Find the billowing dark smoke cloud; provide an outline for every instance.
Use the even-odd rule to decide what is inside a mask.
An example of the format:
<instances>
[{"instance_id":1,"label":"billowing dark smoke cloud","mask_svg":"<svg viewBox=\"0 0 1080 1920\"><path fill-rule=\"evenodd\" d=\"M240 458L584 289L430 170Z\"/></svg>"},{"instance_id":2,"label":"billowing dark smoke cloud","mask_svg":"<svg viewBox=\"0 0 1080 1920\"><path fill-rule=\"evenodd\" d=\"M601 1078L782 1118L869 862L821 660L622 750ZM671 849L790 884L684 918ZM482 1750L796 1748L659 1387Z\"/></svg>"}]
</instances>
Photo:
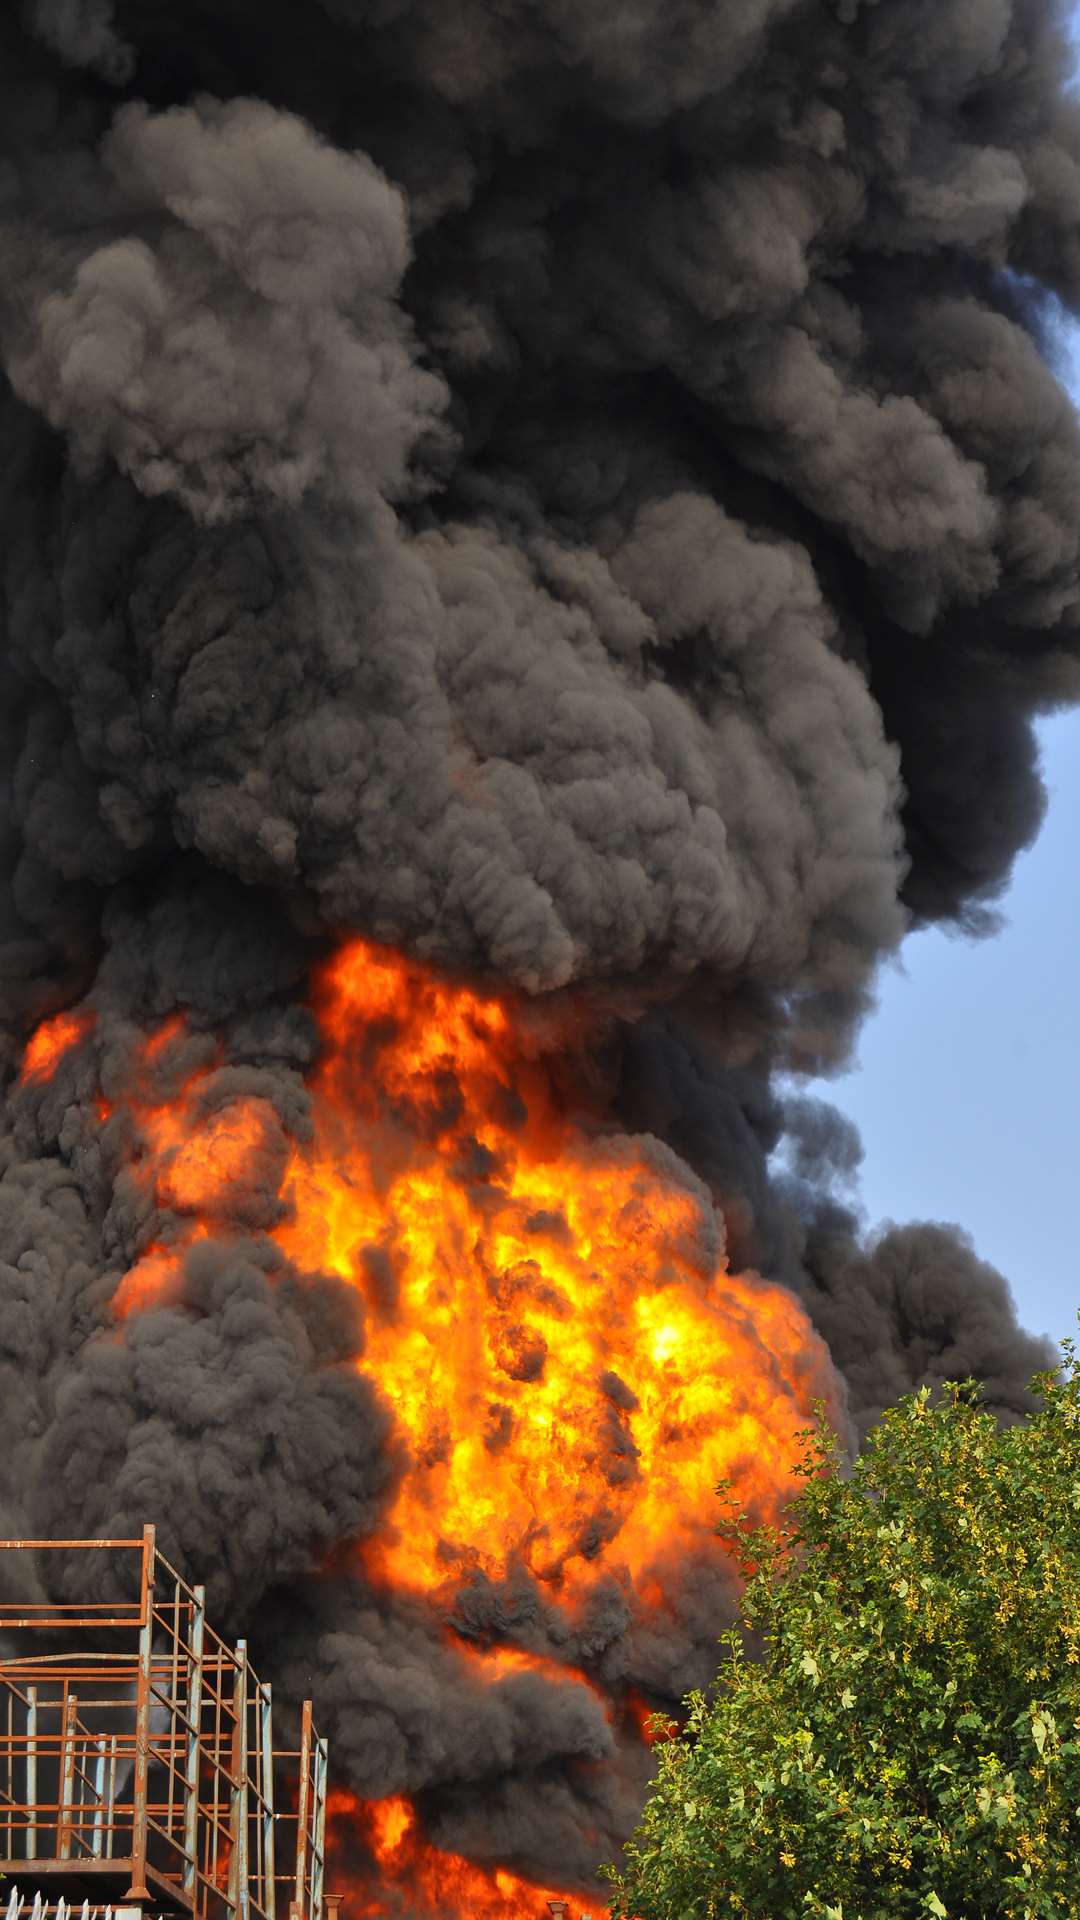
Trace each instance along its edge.
<instances>
[{"instance_id":1,"label":"billowing dark smoke cloud","mask_svg":"<svg viewBox=\"0 0 1080 1920\"><path fill-rule=\"evenodd\" d=\"M908 1226L863 1245L850 1192L858 1146L835 1116L777 1088L845 1060L881 960L919 923L983 932L1043 809L1032 720L1080 693L1080 432L1053 371L1048 298L1080 304L1080 115L1054 0L508 0L22 0L0 21L0 434L0 1003L6 1098L0 1147L0 1517L11 1532L122 1531L148 1519L303 1690L312 1672L344 1775L362 1792L411 1791L439 1842L542 1875L551 1860L583 1877L631 1819L641 1777L585 1685L514 1674L483 1694L437 1613L304 1573L375 1524L402 1465L351 1293L291 1268L269 1244L287 1141L304 1138L317 1033L304 1001L311 960L349 929L533 996L563 989L594 1009L595 1052L575 1094L584 1112L667 1142L721 1204L730 1258L798 1292L828 1342L858 1428L913 1382L975 1371L1007 1418L1044 1351L1017 1328L1007 1288L952 1228ZM117 1329L111 1306L124 1273L175 1229L126 1166L120 1125L98 1110L129 1084L141 1041L179 1011L188 1037L153 1069L158 1099L201 1063L209 1113L241 1091L264 1104L264 1144L233 1192L228 1238L193 1250L172 1296ZM524 1576L457 1595L457 1638L504 1639L661 1700L706 1676L731 1589L708 1567L673 1572L670 1611L639 1620L621 1588L571 1622ZM47 1085L16 1082L33 1021L86 997L94 1030Z\"/></svg>"}]
</instances>

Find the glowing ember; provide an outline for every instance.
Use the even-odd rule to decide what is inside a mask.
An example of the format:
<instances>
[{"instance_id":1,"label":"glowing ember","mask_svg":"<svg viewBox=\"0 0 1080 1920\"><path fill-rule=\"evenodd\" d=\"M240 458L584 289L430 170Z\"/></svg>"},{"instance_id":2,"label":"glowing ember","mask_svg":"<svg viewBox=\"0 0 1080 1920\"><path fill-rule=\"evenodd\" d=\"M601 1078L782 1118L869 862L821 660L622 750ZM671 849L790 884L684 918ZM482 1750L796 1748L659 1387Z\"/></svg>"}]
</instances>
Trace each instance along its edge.
<instances>
[{"instance_id":1,"label":"glowing ember","mask_svg":"<svg viewBox=\"0 0 1080 1920\"><path fill-rule=\"evenodd\" d=\"M19 1077L20 1084L40 1083L50 1079L62 1058L78 1045L92 1029L94 1022L93 1013L83 1010L62 1012L39 1024L25 1050Z\"/></svg>"},{"instance_id":2,"label":"glowing ember","mask_svg":"<svg viewBox=\"0 0 1080 1920\"><path fill-rule=\"evenodd\" d=\"M196 1239L260 1225L301 1270L332 1270L364 1294L367 1332L362 1364L390 1402L410 1459L381 1532L358 1548L369 1581L428 1594L479 1568L495 1579L522 1564L572 1613L601 1576L618 1581L639 1617L663 1607L673 1566L718 1559L716 1483L730 1478L744 1507L774 1517L790 1486L789 1467L821 1373L823 1351L796 1301L779 1287L725 1270L721 1221L694 1179L655 1143L602 1134L571 1118L529 1008L448 983L417 963L359 941L348 944L322 974L314 1000L324 1048L310 1080L312 1136L289 1142L273 1105L224 1076L213 1046L172 1021L141 1046L126 1104L131 1178L145 1182L165 1215L157 1237L121 1282L114 1302L118 1319L169 1297L180 1284L183 1253ZM429 1847L406 1800L365 1806L341 1799L338 1816L355 1822L381 1883L410 1908L502 1918L543 1907L536 1887ZM525 1666L566 1684L567 1669L519 1648L458 1645L486 1686ZM627 1693L604 1710L622 1738L649 1738L645 1702ZM156 1091L192 1045L197 1063L167 1101ZM364 1912L386 1910L363 1894Z\"/></svg>"}]
</instances>

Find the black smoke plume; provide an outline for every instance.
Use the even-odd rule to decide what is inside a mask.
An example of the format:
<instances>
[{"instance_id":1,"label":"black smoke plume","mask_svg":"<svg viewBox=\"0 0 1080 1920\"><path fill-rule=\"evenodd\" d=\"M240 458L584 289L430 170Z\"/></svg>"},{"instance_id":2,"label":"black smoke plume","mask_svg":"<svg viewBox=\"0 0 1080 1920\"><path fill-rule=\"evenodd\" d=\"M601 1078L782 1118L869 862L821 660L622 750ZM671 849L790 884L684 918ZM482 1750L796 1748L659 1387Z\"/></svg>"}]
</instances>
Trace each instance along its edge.
<instances>
[{"instance_id":1,"label":"black smoke plume","mask_svg":"<svg viewBox=\"0 0 1080 1920\"><path fill-rule=\"evenodd\" d=\"M1080 695L1080 433L1054 369L1056 314L1080 305L1080 126L1061 7L1050 0L288 0L284 0L12 0L0 21L0 433L0 1001L5 1097L0 1155L0 1518L9 1533L124 1533L148 1520L297 1692L313 1681L343 1778L363 1794L413 1793L437 1842L536 1875L587 1876L633 1820L642 1774L586 1688L516 1673L481 1693L434 1611L365 1592L350 1573L309 1575L376 1522L401 1467L391 1416L361 1364L364 1332L351 1289L291 1270L269 1241L283 1141L304 1136L317 1034L305 1007L311 963L352 930L482 981L591 1006L596 1042L580 1098L688 1161L723 1210L730 1256L801 1295L844 1378L856 1427L914 1382L975 1370L1006 1418L1045 1351L1017 1328L1006 1284L948 1227L898 1227L866 1246L846 1196L858 1149L835 1116L778 1089L844 1062L884 955L930 921L981 934L1044 807L1032 722ZM278 1131L236 1192L230 1240L192 1249L180 1294L116 1332L109 1303L156 1231L97 1105L124 1084L139 1040L181 1011L193 1056L218 1059L211 1099L243 1086L272 1107ZM668 1701L707 1674L730 1591L704 1567L646 1624L613 1587L571 1628L526 1577L458 1596L458 1631L509 1640ZM36 1021L81 1002L96 1024L46 1084L19 1082L19 1059Z\"/></svg>"}]
</instances>

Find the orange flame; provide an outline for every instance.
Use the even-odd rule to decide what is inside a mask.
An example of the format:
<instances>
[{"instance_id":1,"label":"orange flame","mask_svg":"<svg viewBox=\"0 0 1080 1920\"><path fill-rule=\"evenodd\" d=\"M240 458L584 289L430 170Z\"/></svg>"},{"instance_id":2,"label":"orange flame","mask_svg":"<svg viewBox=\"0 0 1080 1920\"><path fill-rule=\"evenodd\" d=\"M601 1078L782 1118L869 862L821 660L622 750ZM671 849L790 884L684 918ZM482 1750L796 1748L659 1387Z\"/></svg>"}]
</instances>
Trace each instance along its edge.
<instances>
[{"instance_id":1,"label":"orange flame","mask_svg":"<svg viewBox=\"0 0 1080 1920\"><path fill-rule=\"evenodd\" d=\"M346 1792L336 1791L327 1798L332 1832L336 1823L346 1826L352 1838L362 1840L371 1857L374 1870L369 1878L359 1879L335 1858L331 1878L349 1888L344 1911L356 1916L439 1914L468 1916L472 1920L547 1920L546 1899L562 1897L554 1890L544 1890L500 1867L488 1871L457 1854L437 1849L426 1843L410 1801L397 1796L378 1802L363 1802Z\"/></svg>"},{"instance_id":2,"label":"orange flame","mask_svg":"<svg viewBox=\"0 0 1080 1920\"><path fill-rule=\"evenodd\" d=\"M712 1543L718 1480L737 1479L743 1500L772 1513L787 1489L794 1434L805 1423L808 1356L821 1351L796 1300L778 1287L728 1273L717 1254L720 1226L701 1196L652 1163L643 1144L584 1137L555 1103L548 1073L509 1001L449 986L418 965L355 941L326 970L317 1004L327 1051L314 1079L315 1143L293 1148L286 1183L293 1211L275 1237L301 1266L336 1271L361 1289L369 1306L366 1360L411 1444L413 1463L371 1562L390 1583L424 1589L440 1584L453 1563L480 1564L495 1577L520 1558L541 1578L580 1588L604 1563L639 1580L678 1543Z\"/></svg>"},{"instance_id":3,"label":"orange flame","mask_svg":"<svg viewBox=\"0 0 1080 1920\"><path fill-rule=\"evenodd\" d=\"M312 1134L288 1145L272 1105L251 1093L220 1096L215 1062L197 1067L168 1101L153 1092L185 1028L175 1021L143 1045L128 1106L138 1142L133 1172L152 1183L167 1222L116 1293L117 1317L165 1298L181 1278L183 1250L198 1238L244 1226L242 1192L253 1183L278 1206L272 1237L301 1270L336 1272L363 1294L367 1345L360 1363L390 1403L410 1457L389 1515L361 1550L369 1579L428 1593L475 1567L495 1578L522 1563L573 1611L602 1574L619 1582L640 1616L664 1608L672 1572L688 1557L718 1559L716 1484L731 1479L743 1509L773 1519L790 1489L797 1434L828 1371L825 1351L795 1299L779 1287L725 1268L722 1221L692 1177L658 1143L607 1135L571 1115L537 1021L553 1014L447 982L421 964L357 939L343 948L319 978L314 1002L324 1048L310 1079ZM389 1895L419 1909L507 1920L544 1897L520 1880L429 1847L406 1800L352 1808ZM485 1684L522 1665L549 1666L537 1655L507 1647L479 1650ZM621 1728L647 1738L647 1709L631 1695L619 1707Z\"/></svg>"},{"instance_id":4,"label":"orange flame","mask_svg":"<svg viewBox=\"0 0 1080 1920\"><path fill-rule=\"evenodd\" d=\"M51 1079L59 1063L94 1027L94 1015L89 1009L64 1011L41 1023L31 1037L24 1052L19 1078L19 1085L37 1084Z\"/></svg>"}]
</instances>

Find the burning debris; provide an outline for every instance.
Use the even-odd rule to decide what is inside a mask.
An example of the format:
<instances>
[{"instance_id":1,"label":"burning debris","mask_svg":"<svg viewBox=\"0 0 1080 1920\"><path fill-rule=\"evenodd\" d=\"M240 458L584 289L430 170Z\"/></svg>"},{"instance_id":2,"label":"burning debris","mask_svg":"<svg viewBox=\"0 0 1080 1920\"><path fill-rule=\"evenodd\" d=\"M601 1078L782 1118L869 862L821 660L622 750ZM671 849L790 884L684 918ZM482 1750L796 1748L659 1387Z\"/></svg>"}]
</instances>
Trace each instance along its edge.
<instances>
[{"instance_id":1,"label":"burning debris","mask_svg":"<svg viewBox=\"0 0 1080 1920\"><path fill-rule=\"evenodd\" d=\"M361 1908L491 1915L585 1892L634 1819L651 1762L640 1721L709 1673L735 1585L712 1533L718 1479L759 1517L776 1511L814 1399L854 1432L911 1382L976 1370L1007 1417L1044 1352L1017 1328L1005 1284L947 1227L896 1228L869 1247L836 1191L858 1148L828 1109L778 1094L778 1080L844 1060L879 965L915 923L981 930L1043 807L1031 721L1080 689L1080 430L1054 375L1050 300L1079 300L1080 128L1060 10L1042 0L772 0L486 5L477 0L24 1L1 21L4 481L0 962L6 1099L0 1155L0 1530L13 1536L125 1537L156 1521L167 1552L293 1699L313 1689L346 1785L331 1836Z\"/></svg>"}]
</instances>

